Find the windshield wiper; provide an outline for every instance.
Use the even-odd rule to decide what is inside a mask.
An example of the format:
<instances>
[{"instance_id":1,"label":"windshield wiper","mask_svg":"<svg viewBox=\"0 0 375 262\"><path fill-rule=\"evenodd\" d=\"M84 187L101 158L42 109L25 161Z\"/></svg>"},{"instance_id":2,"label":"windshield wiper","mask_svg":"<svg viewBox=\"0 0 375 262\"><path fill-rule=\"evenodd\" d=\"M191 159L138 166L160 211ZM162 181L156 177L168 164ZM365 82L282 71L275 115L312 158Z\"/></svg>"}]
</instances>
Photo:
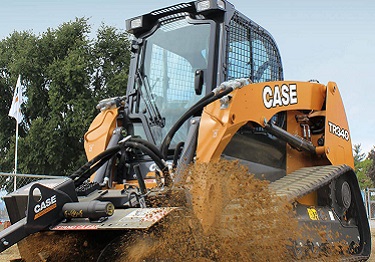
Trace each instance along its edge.
<instances>
[{"instance_id":1,"label":"windshield wiper","mask_svg":"<svg viewBox=\"0 0 375 262\"><path fill-rule=\"evenodd\" d=\"M141 89L138 90L141 96L145 103L148 113L149 111L150 117L150 125L157 125L163 128L165 125L165 118L162 117L156 103L147 80L145 80L146 76L142 74L139 68L136 72L136 73L145 91L145 97Z\"/></svg>"}]
</instances>

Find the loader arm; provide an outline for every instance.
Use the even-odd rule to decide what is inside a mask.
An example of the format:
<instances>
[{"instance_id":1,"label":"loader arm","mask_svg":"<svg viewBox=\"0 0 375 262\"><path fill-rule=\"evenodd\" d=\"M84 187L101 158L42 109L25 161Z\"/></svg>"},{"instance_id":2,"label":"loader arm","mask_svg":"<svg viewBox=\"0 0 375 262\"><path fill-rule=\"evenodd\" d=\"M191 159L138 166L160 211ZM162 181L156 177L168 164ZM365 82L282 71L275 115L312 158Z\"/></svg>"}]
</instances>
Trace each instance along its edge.
<instances>
[{"instance_id":1,"label":"loader arm","mask_svg":"<svg viewBox=\"0 0 375 262\"><path fill-rule=\"evenodd\" d=\"M311 116L319 115L325 118L325 127L324 134L319 136L324 138L324 144L319 143L313 139L303 138L302 131L294 130L288 134L291 139L281 138L293 146L290 141L293 137L302 143L308 141L314 149L313 154L326 156L332 164L347 164L353 168L353 156L352 156L350 135L347 121L341 97L336 84L331 82L326 86L320 83L275 81L263 83L250 84L234 91L228 95L226 101L220 100L209 105L203 110L200 126L198 139L197 156L198 161L202 162L217 161L227 145L239 128L248 123L254 123L270 131L274 135L280 134L279 128L275 127L272 132L272 117L281 112L304 112L308 111ZM287 170L288 173L295 170Z\"/></svg>"}]
</instances>

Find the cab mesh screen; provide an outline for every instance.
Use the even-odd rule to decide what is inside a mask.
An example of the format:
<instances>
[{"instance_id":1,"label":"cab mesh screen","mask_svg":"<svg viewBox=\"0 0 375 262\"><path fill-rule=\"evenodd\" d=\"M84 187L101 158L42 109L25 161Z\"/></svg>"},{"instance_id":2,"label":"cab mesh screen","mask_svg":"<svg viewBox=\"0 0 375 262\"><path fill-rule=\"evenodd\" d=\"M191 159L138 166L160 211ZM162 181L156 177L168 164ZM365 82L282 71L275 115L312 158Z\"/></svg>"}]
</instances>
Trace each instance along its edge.
<instances>
[{"instance_id":1,"label":"cab mesh screen","mask_svg":"<svg viewBox=\"0 0 375 262\"><path fill-rule=\"evenodd\" d=\"M283 78L281 59L275 42L268 32L253 22L241 16L241 14L237 13L233 17L229 25L229 30L227 40L227 71L226 80L238 78L249 78L254 82L260 82L282 80Z\"/></svg>"}]
</instances>

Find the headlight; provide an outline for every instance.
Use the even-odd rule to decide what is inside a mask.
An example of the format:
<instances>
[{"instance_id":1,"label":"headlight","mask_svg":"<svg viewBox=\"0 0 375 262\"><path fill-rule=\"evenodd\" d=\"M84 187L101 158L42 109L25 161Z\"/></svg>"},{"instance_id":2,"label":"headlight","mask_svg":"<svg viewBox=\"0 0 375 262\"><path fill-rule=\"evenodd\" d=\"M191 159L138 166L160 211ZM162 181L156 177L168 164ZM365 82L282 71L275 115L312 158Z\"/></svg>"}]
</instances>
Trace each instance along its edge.
<instances>
[{"instance_id":1,"label":"headlight","mask_svg":"<svg viewBox=\"0 0 375 262\"><path fill-rule=\"evenodd\" d=\"M138 17L130 21L130 29L133 29L142 27L142 17Z\"/></svg>"},{"instance_id":2,"label":"headlight","mask_svg":"<svg viewBox=\"0 0 375 262\"><path fill-rule=\"evenodd\" d=\"M225 10L225 2L222 0L202 0L196 2L196 8L198 12L203 12L208 10L217 9L221 9Z\"/></svg>"},{"instance_id":3,"label":"headlight","mask_svg":"<svg viewBox=\"0 0 375 262\"><path fill-rule=\"evenodd\" d=\"M221 9L225 10L225 2L221 0L218 0L217 3L218 7L223 8Z\"/></svg>"},{"instance_id":4,"label":"headlight","mask_svg":"<svg viewBox=\"0 0 375 262\"><path fill-rule=\"evenodd\" d=\"M210 0L205 0L203 1L197 2L196 7L197 11L200 12L211 9Z\"/></svg>"},{"instance_id":5,"label":"headlight","mask_svg":"<svg viewBox=\"0 0 375 262\"><path fill-rule=\"evenodd\" d=\"M144 25L143 20L143 16L139 16L131 19L126 20L126 30L129 32L133 33L134 30L141 29Z\"/></svg>"}]
</instances>

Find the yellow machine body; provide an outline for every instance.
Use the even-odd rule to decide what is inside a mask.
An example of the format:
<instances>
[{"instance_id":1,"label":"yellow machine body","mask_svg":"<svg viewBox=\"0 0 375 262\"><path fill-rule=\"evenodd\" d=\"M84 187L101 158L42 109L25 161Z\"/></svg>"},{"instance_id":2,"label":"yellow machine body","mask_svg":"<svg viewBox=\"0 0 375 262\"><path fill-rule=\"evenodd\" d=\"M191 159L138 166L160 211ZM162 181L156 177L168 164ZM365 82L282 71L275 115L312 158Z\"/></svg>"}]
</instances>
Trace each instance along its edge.
<instances>
[{"instance_id":1,"label":"yellow machine body","mask_svg":"<svg viewBox=\"0 0 375 262\"><path fill-rule=\"evenodd\" d=\"M231 93L231 98L227 108L223 109L220 101L216 101L205 108L202 116L198 139L197 154L198 161L205 162L218 160L226 146L238 129L249 122L254 122L264 127L271 118L278 113L287 111L287 132L303 138L303 129L296 120L297 115L305 115L308 110L307 116L312 117L316 115L325 117L324 146L318 146L317 141L322 135L311 136L311 141L316 148L316 156L300 154L297 150L295 155L290 153L287 159L287 174L303 166L315 166L320 160L323 164L327 164L327 159L332 165L346 164L354 168L354 163L351 146L351 142L348 124L342 101L337 85L331 81L327 86L322 84L306 82L294 82L279 81L253 84L243 87Z\"/></svg>"},{"instance_id":2,"label":"yellow machine body","mask_svg":"<svg viewBox=\"0 0 375 262\"><path fill-rule=\"evenodd\" d=\"M287 144L286 153L286 175L300 168L321 165L336 165L345 164L354 168L350 134L346 116L340 93L335 82L329 82L327 86L319 83L277 81L279 82L271 82L252 84L243 87L232 92L229 103L224 106L219 100L206 107L202 115L197 146L197 161L205 162L218 161L227 145L239 128L249 123L254 123L264 127L277 113L286 112L287 132L310 142L315 148L315 154L296 150ZM304 134L306 126L297 121L300 117L305 118L322 117L325 122L324 134L313 134L308 137ZM298 200L299 202L308 205L316 205L317 200L316 191ZM323 145L319 145L318 139L324 140Z\"/></svg>"}]
</instances>

